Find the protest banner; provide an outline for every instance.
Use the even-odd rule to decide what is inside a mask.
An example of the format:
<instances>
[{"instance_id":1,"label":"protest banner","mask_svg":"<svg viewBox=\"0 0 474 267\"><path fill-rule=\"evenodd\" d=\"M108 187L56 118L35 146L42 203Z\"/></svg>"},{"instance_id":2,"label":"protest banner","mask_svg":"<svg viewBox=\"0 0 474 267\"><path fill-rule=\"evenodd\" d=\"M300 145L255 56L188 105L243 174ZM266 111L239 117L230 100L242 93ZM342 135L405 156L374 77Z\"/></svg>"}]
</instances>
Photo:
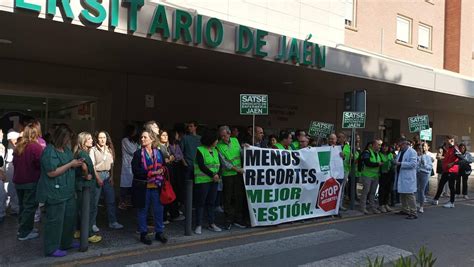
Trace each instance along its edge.
<instances>
[{"instance_id":1,"label":"protest banner","mask_svg":"<svg viewBox=\"0 0 474 267\"><path fill-rule=\"evenodd\" d=\"M250 215L250 219L252 226L274 225L287 222L311 218L333 215L337 215L341 198L341 183L344 177L343 161L339 154L341 150L341 146L308 148L293 151L285 150L260 148L251 146L244 149L244 180Z\"/></svg>"}]
</instances>

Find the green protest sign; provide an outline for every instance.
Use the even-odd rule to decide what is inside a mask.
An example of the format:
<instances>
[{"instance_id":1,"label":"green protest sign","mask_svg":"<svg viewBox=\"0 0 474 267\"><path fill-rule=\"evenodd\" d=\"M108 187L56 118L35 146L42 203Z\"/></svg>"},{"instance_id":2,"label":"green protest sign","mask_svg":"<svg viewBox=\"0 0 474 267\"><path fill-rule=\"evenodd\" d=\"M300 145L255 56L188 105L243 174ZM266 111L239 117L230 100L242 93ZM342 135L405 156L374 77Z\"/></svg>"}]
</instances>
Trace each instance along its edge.
<instances>
[{"instance_id":1,"label":"green protest sign","mask_svg":"<svg viewBox=\"0 0 474 267\"><path fill-rule=\"evenodd\" d=\"M432 128L431 128L424 130L420 131L420 140L427 141L432 141Z\"/></svg>"},{"instance_id":2,"label":"green protest sign","mask_svg":"<svg viewBox=\"0 0 474 267\"><path fill-rule=\"evenodd\" d=\"M424 115L418 116L419 115L413 117L409 117L408 119L408 121L409 129L410 133L420 132L420 131L429 129L430 128L429 124L429 120L428 115Z\"/></svg>"},{"instance_id":3,"label":"green protest sign","mask_svg":"<svg viewBox=\"0 0 474 267\"><path fill-rule=\"evenodd\" d=\"M342 128L365 128L366 114L365 112L343 112L343 116L342 121L343 123Z\"/></svg>"},{"instance_id":4,"label":"green protest sign","mask_svg":"<svg viewBox=\"0 0 474 267\"><path fill-rule=\"evenodd\" d=\"M268 95L248 94L240 94L240 115L268 115Z\"/></svg>"},{"instance_id":5,"label":"green protest sign","mask_svg":"<svg viewBox=\"0 0 474 267\"><path fill-rule=\"evenodd\" d=\"M326 138L333 132L334 126L333 124L315 121L311 121L309 129L308 134L313 137L317 137Z\"/></svg>"}]
</instances>

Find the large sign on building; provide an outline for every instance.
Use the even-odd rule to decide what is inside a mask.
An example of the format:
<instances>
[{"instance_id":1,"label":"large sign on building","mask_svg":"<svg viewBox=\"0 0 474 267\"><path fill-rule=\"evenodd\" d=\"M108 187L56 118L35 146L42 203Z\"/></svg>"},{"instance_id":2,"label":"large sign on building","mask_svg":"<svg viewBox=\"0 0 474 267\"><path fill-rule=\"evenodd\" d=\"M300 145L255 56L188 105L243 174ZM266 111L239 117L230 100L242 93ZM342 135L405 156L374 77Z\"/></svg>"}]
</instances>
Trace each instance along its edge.
<instances>
[{"instance_id":1,"label":"large sign on building","mask_svg":"<svg viewBox=\"0 0 474 267\"><path fill-rule=\"evenodd\" d=\"M173 8L143 0L88 0L78 1L56 0L0 0L0 11L3 6L11 6L14 12L28 12L44 18L56 20L104 30L134 35L152 39L211 49L223 49L234 53L309 67L324 68L326 63L326 47L307 40L301 40L281 35L276 35L260 29L255 29L245 26L224 22L216 18L206 17L199 14ZM233 49L229 50L229 44L233 44Z\"/></svg>"}]
</instances>

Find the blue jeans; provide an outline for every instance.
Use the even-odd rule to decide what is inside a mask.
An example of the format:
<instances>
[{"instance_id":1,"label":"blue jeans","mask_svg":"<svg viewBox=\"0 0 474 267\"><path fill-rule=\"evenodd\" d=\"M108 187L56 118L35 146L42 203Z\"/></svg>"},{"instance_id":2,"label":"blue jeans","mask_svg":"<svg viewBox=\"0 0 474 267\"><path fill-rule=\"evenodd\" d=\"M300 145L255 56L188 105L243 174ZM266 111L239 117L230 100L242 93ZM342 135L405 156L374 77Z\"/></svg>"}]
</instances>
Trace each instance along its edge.
<instances>
[{"instance_id":1,"label":"blue jeans","mask_svg":"<svg viewBox=\"0 0 474 267\"><path fill-rule=\"evenodd\" d=\"M164 228L163 223L163 207L160 201L160 194L159 189L146 189L145 207L139 208L137 213L138 225L138 231L141 233L148 233L147 226L147 217L150 206L152 209L155 225L155 233L162 233Z\"/></svg>"},{"instance_id":2,"label":"blue jeans","mask_svg":"<svg viewBox=\"0 0 474 267\"><path fill-rule=\"evenodd\" d=\"M217 193L218 183L214 182L210 182L208 183L194 184L194 190L195 188L194 194L196 209L196 226L201 226L202 224L204 209L206 209L208 217L208 223L213 224L215 220L215 204Z\"/></svg>"},{"instance_id":3,"label":"blue jeans","mask_svg":"<svg viewBox=\"0 0 474 267\"><path fill-rule=\"evenodd\" d=\"M417 172L417 200L420 206L421 207L422 207L425 200L425 189L427 186L429 180L430 174L430 173Z\"/></svg>"},{"instance_id":4,"label":"blue jeans","mask_svg":"<svg viewBox=\"0 0 474 267\"><path fill-rule=\"evenodd\" d=\"M107 208L107 215L109 224L117 222L115 202L115 194L113 186L110 183L110 172L98 172L100 178L103 182L103 187L96 187L95 195L95 199L96 203L95 207L98 207L99 199L100 201L100 196L103 191ZM98 208L97 208L91 212L93 217L94 225L96 225L96 219L98 211Z\"/></svg>"}]
</instances>

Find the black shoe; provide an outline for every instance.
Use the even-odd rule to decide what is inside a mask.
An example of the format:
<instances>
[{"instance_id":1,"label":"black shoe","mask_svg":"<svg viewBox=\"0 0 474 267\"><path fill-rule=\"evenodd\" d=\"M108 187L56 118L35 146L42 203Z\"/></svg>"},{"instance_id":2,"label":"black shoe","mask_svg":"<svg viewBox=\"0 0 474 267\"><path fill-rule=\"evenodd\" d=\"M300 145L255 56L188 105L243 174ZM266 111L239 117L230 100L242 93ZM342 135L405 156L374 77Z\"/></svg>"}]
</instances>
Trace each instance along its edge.
<instances>
[{"instance_id":1,"label":"black shoe","mask_svg":"<svg viewBox=\"0 0 474 267\"><path fill-rule=\"evenodd\" d=\"M400 211L394 214L401 215L410 215L408 213L402 210L403 211Z\"/></svg>"},{"instance_id":2,"label":"black shoe","mask_svg":"<svg viewBox=\"0 0 474 267\"><path fill-rule=\"evenodd\" d=\"M151 245L152 244L152 240L147 236L147 233L141 233L140 236L140 241L145 244L147 245Z\"/></svg>"},{"instance_id":3,"label":"black shoe","mask_svg":"<svg viewBox=\"0 0 474 267\"><path fill-rule=\"evenodd\" d=\"M164 244L168 242L168 237L163 233L156 233L155 236L155 240L159 241Z\"/></svg>"},{"instance_id":4,"label":"black shoe","mask_svg":"<svg viewBox=\"0 0 474 267\"><path fill-rule=\"evenodd\" d=\"M411 220L419 218L415 215L409 215L405 218L409 220Z\"/></svg>"}]
</instances>

